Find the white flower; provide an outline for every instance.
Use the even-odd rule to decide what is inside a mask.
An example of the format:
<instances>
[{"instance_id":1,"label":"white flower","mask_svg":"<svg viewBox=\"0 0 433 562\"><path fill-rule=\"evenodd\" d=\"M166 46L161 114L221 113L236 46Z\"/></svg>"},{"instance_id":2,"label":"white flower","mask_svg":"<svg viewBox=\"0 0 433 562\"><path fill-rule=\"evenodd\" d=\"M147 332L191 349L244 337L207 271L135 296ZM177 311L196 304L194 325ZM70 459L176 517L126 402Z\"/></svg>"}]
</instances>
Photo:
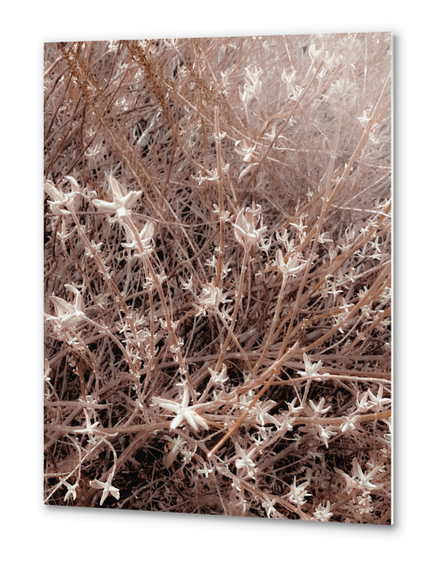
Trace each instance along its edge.
<instances>
[{"instance_id":1,"label":"white flower","mask_svg":"<svg viewBox=\"0 0 433 562\"><path fill-rule=\"evenodd\" d=\"M308 481L296 487L296 475L293 482L290 487L290 492L288 495L288 499L298 507L300 507L306 503L305 497L310 495L307 490Z\"/></svg>"},{"instance_id":2,"label":"white flower","mask_svg":"<svg viewBox=\"0 0 433 562\"><path fill-rule=\"evenodd\" d=\"M259 226L262 222L261 209L259 205L255 210L251 210L248 206L246 209L242 209L238 214L234 225L235 229L234 233L237 240L246 250L250 249L253 245L257 245L261 242L263 234L267 229L267 227Z\"/></svg>"},{"instance_id":3,"label":"white flower","mask_svg":"<svg viewBox=\"0 0 433 562\"><path fill-rule=\"evenodd\" d=\"M377 473L381 471L383 467L379 466L375 467L371 472L365 475L362 471L360 466L356 458L353 461L353 476L351 477L349 476L340 469L334 467L334 471L338 474L343 477L346 483L346 489L349 494L352 489L360 489L366 493L378 487L370 482L370 481Z\"/></svg>"},{"instance_id":4,"label":"white flower","mask_svg":"<svg viewBox=\"0 0 433 562\"><path fill-rule=\"evenodd\" d=\"M84 317L84 310L82 296L76 288L68 284L64 286L76 294L75 304L73 305L61 298L53 296L50 297L54 304L56 315L57 316L45 315L48 321L52 322L60 329L69 328L73 327L81 321Z\"/></svg>"},{"instance_id":5,"label":"white flower","mask_svg":"<svg viewBox=\"0 0 433 562\"><path fill-rule=\"evenodd\" d=\"M225 364L222 364L222 369L221 373L217 373L217 372L208 367L208 369L211 375L212 382L215 384L224 384L228 379L227 375L226 377L227 372L227 368Z\"/></svg>"},{"instance_id":6,"label":"white flower","mask_svg":"<svg viewBox=\"0 0 433 562\"><path fill-rule=\"evenodd\" d=\"M276 513L276 509L274 507L275 501L276 503L276 498L270 500L270 498L264 494L263 496L264 496L265 501L262 501L262 506L266 511L268 519L269 518Z\"/></svg>"},{"instance_id":7,"label":"white flower","mask_svg":"<svg viewBox=\"0 0 433 562\"><path fill-rule=\"evenodd\" d=\"M361 413L365 412L369 409L368 400L368 392L363 393L360 401L360 398L359 400L360 394L360 392L358 392L356 397L356 401L357 411L361 412Z\"/></svg>"},{"instance_id":8,"label":"white flower","mask_svg":"<svg viewBox=\"0 0 433 562\"><path fill-rule=\"evenodd\" d=\"M377 486L371 483L370 480L380 471L382 467L376 467L368 474L364 475L358 462L356 457L353 462L353 467L355 475L359 480L359 487L364 491L369 491L375 489Z\"/></svg>"},{"instance_id":9,"label":"white flower","mask_svg":"<svg viewBox=\"0 0 433 562\"><path fill-rule=\"evenodd\" d=\"M316 509L314 513L314 519L326 522L333 514L330 510L331 505L329 500L326 505L326 507L324 507L320 504Z\"/></svg>"},{"instance_id":10,"label":"white flower","mask_svg":"<svg viewBox=\"0 0 433 562\"><path fill-rule=\"evenodd\" d=\"M341 290L337 290L336 287L335 282L332 282L331 287L331 289L326 293L333 295L333 299L335 304L335 300L338 293L342 293L342 291Z\"/></svg>"},{"instance_id":11,"label":"white flower","mask_svg":"<svg viewBox=\"0 0 433 562\"><path fill-rule=\"evenodd\" d=\"M239 401L241 406L241 409L245 410L249 410L249 405L252 400L253 400L255 395L253 390L249 390L247 394L242 394Z\"/></svg>"},{"instance_id":12,"label":"white flower","mask_svg":"<svg viewBox=\"0 0 433 562\"><path fill-rule=\"evenodd\" d=\"M215 467L208 468L207 464L205 462L204 464L204 468L202 469L197 469L197 473L205 476L205 478L208 478L211 473L213 472L214 468Z\"/></svg>"},{"instance_id":13,"label":"white flower","mask_svg":"<svg viewBox=\"0 0 433 562\"><path fill-rule=\"evenodd\" d=\"M86 409L84 409L84 412L86 420L86 427L83 429L77 429L73 431L76 433L81 433L85 434L86 432L89 436L89 439L90 443L95 444L97 442L94 436L94 429L99 425L99 421L92 424L88 413Z\"/></svg>"},{"instance_id":14,"label":"white flower","mask_svg":"<svg viewBox=\"0 0 433 562\"><path fill-rule=\"evenodd\" d=\"M216 270L217 270L217 266L218 262L216 256L214 255L212 255L212 259L208 259L206 262L206 265L210 267L212 267Z\"/></svg>"},{"instance_id":15,"label":"white flower","mask_svg":"<svg viewBox=\"0 0 433 562\"><path fill-rule=\"evenodd\" d=\"M182 401L180 404L176 401L155 397L153 398L153 402L157 405L174 412L177 414L171 423L170 428L175 429L185 420L197 431L199 425L206 429L209 429L208 425L202 417L196 413L195 409L202 407L202 405L197 405L188 407L189 399L189 394L187 386L185 385Z\"/></svg>"},{"instance_id":16,"label":"white flower","mask_svg":"<svg viewBox=\"0 0 433 562\"><path fill-rule=\"evenodd\" d=\"M360 515L365 515L372 512L374 508L370 504L372 498L371 497L367 492L364 492L362 496L357 496L357 502L359 506L358 510Z\"/></svg>"},{"instance_id":17,"label":"white flower","mask_svg":"<svg viewBox=\"0 0 433 562\"><path fill-rule=\"evenodd\" d=\"M265 133L264 136L267 140L274 140L276 137L276 121L275 121L272 126L271 133Z\"/></svg>"},{"instance_id":18,"label":"white flower","mask_svg":"<svg viewBox=\"0 0 433 562\"><path fill-rule=\"evenodd\" d=\"M48 375L50 374L51 370L49 362L45 357L44 362L44 382L48 382L47 383L51 380L49 376Z\"/></svg>"},{"instance_id":19,"label":"white flower","mask_svg":"<svg viewBox=\"0 0 433 562\"><path fill-rule=\"evenodd\" d=\"M258 164L257 162L249 164L239 175L238 180L239 181L246 175L256 166L258 166Z\"/></svg>"},{"instance_id":20,"label":"white flower","mask_svg":"<svg viewBox=\"0 0 433 562\"><path fill-rule=\"evenodd\" d=\"M150 251L152 248L152 242L154 234L154 222L146 222L143 228L139 234L139 237L145 253ZM129 240L132 242L128 243L122 243L122 247L129 249L140 249L137 241L132 230L127 224L123 224L123 227L125 230Z\"/></svg>"},{"instance_id":21,"label":"white flower","mask_svg":"<svg viewBox=\"0 0 433 562\"><path fill-rule=\"evenodd\" d=\"M254 447L247 453L242 449L238 443L235 443L235 446L237 455L241 457L240 459L236 460L236 468L241 469L247 469L248 473L248 476L253 475L253 469L255 468L255 464L251 458L256 452L256 448Z\"/></svg>"},{"instance_id":22,"label":"white flower","mask_svg":"<svg viewBox=\"0 0 433 562\"><path fill-rule=\"evenodd\" d=\"M296 71L293 71L290 76L284 71L282 75L282 79L286 84L288 88L289 95L293 96L296 100L298 93L293 84L296 73Z\"/></svg>"},{"instance_id":23,"label":"white flower","mask_svg":"<svg viewBox=\"0 0 433 562\"><path fill-rule=\"evenodd\" d=\"M193 287L193 276L191 275L190 281L184 282L182 286L183 286L184 290L187 290L192 291Z\"/></svg>"},{"instance_id":24,"label":"white flower","mask_svg":"<svg viewBox=\"0 0 433 562\"><path fill-rule=\"evenodd\" d=\"M182 460L185 465L189 464L191 461L191 460L195 454L197 449L197 445L196 447L195 445L193 450L184 449L182 452L183 458Z\"/></svg>"},{"instance_id":25,"label":"white flower","mask_svg":"<svg viewBox=\"0 0 433 562\"><path fill-rule=\"evenodd\" d=\"M241 89L239 89L239 93L242 103L247 104L252 98L252 94L249 90L244 87L244 91L242 93Z\"/></svg>"},{"instance_id":26,"label":"white flower","mask_svg":"<svg viewBox=\"0 0 433 562\"><path fill-rule=\"evenodd\" d=\"M203 290L201 295L199 298L200 305L201 305L199 314L205 313L205 310L214 308L218 308L220 304L224 304L232 301L223 297L222 290L210 283L208 283L203 286Z\"/></svg>"},{"instance_id":27,"label":"white flower","mask_svg":"<svg viewBox=\"0 0 433 562\"><path fill-rule=\"evenodd\" d=\"M299 233L299 235L301 239L305 238L305 235L304 230L308 229L307 228L307 226L303 224L303 219L305 216L306 215L301 215L301 217L299 219L299 224L295 223L289 223L291 227L292 225Z\"/></svg>"},{"instance_id":28,"label":"white flower","mask_svg":"<svg viewBox=\"0 0 433 562\"><path fill-rule=\"evenodd\" d=\"M316 50L316 48L315 44L312 44L309 48L309 52L310 58L314 61L322 52L321 48Z\"/></svg>"},{"instance_id":29,"label":"white flower","mask_svg":"<svg viewBox=\"0 0 433 562\"><path fill-rule=\"evenodd\" d=\"M279 424L280 430L282 430L285 432L291 432L293 429L293 423L296 419L290 417L286 414L284 414L282 420L280 420Z\"/></svg>"},{"instance_id":30,"label":"white flower","mask_svg":"<svg viewBox=\"0 0 433 562\"><path fill-rule=\"evenodd\" d=\"M256 66L250 66L245 69L246 75L245 86L245 90L251 93L252 95L257 96L261 91L261 86L262 84L259 78L263 73L262 69L261 69Z\"/></svg>"},{"instance_id":31,"label":"white flower","mask_svg":"<svg viewBox=\"0 0 433 562\"><path fill-rule=\"evenodd\" d=\"M54 215L60 216L61 215L67 215L71 213L66 210L59 208L71 204L75 196L80 192L72 192L66 194L60 191L51 183L47 182L44 186L46 193L54 200L49 204ZM75 181L74 179L75 184L77 185Z\"/></svg>"},{"instance_id":32,"label":"white flower","mask_svg":"<svg viewBox=\"0 0 433 562\"><path fill-rule=\"evenodd\" d=\"M362 115L363 116L358 117L358 119L363 127L365 128L368 123L370 120L370 118L366 110L365 109Z\"/></svg>"},{"instance_id":33,"label":"white flower","mask_svg":"<svg viewBox=\"0 0 433 562\"><path fill-rule=\"evenodd\" d=\"M71 495L74 502L76 498L76 487L77 489L79 483L77 479L76 484L72 485L62 478L60 478L60 481L66 486L68 491L65 495L64 499L65 503Z\"/></svg>"},{"instance_id":34,"label":"white flower","mask_svg":"<svg viewBox=\"0 0 433 562\"><path fill-rule=\"evenodd\" d=\"M66 230L65 221L62 221L62 230L59 232L58 230L56 236L63 242L64 242L73 236L75 229L76 231L76 227L75 227L71 230L68 233Z\"/></svg>"},{"instance_id":35,"label":"white flower","mask_svg":"<svg viewBox=\"0 0 433 562\"><path fill-rule=\"evenodd\" d=\"M253 146L248 145L246 141L242 140L243 141L236 141L235 145L235 149L236 153L243 157L244 162L250 162L255 150L256 146L257 145L251 145ZM236 148L239 144L240 148Z\"/></svg>"},{"instance_id":36,"label":"white flower","mask_svg":"<svg viewBox=\"0 0 433 562\"><path fill-rule=\"evenodd\" d=\"M93 147L89 147L85 153L85 155L89 158L94 158L100 153L102 145L102 139L100 142L96 143L95 143Z\"/></svg>"},{"instance_id":37,"label":"white flower","mask_svg":"<svg viewBox=\"0 0 433 562\"><path fill-rule=\"evenodd\" d=\"M242 488L241 487L241 480L236 477L232 477L233 481L231 485L235 490L239 492Z\"/></svg>"},{"instance_id":38,"label":"white flower","mask_svg":"<svg viewBox=\"0 0 433 562\"><path fill-rule=\"evenodd\" d=\"M359 421L360 417L360 416L356 415L354 416L348 416L350 417L344 416L343 418L346 422L341 426L341 430L343 433L348 430L352 430L351 431L355 430L355 424Z\"/></svg>"},{"instance_id":39,"label":"white flower","mask_svg":"<svg viewBox=\"0 0 433 562\"><path fill-rule=\"evenodd\" d=\"M314 412L314 417L324 414L330 410L331 406L324 408L323 407L326 398L322 397L319 402L317 406L311 401L313 400L309 400L309 403Z\"/></svg>"},{"instance_id":40,"label":"white flower","mask_svg":"<svg viewBox=\"0 0 433 562\"><path fill-rule=\"evenodd\" d=\"M311 363L306 353L304 353L303 356L304 363L306 371L298 371L298 373L302 376L310 376L318 374L319 369L322 367L322 362L320 361L317 363Z\"/></svg>"},{"instance_id":41,"label":"white flower","mask_svg":"<svg viewBox=\"0 0 433 562\"><path fill-rule=\"evenodd\" d=\"M113 473L111 473L108 478L107 482L103 482L96 480L90 482L90 487L97 489L103 489L104 491L101 498L100 505L102 506L106 498L110 494L118 500L120 496L119 490L112 485Z\"/></svg>"},{"instance_id":42,"label":"white flower","mask_svg":"<svg viewBox=\"0 0 433 562\"><path fill-rule=\"evenodd\" d=\"M391 403L391 399L386 398L382 398L383 394L383 390L384 390L382 385L379 385L379 388L378 393L376 398L369 388L367 391L368 395L372 404L380 409L381 409L383 405L390 403Z\"/></svg>"},{"instance_id":43,"label":"white flower","mask_svg":"<svg viewBox=\"0 0 433 562\"><path fill-rule=\"evenodd\" d=\"M262 426L268 423L272 423L278 426L279 424L277 420L273 416L268 413L277 403L271 400L269 400L264 404L258 402L253 409L253 413L255 414L257 419Z\"/></svg>"},{"instance_id":44,"label":"white flower","mask_svg":"<svg viewBox=\"0 0 433 562\"><path fill-rule=\"evenodd\" d=\"M206 172L208 181L215 181L215 182L219 181L218 171L216 169L214 170L210 170L212 171L206 170Z\"/></svg>"},{"instance_id":45,"label":"white flower","mask_svg":"<svg viewBox=\"0 0 433 562\"><path fill-rule=\"evenodd\" d=\"M117 181L111 174L109 177L109 182L113 196L113 202L109 202L95 199L93 202L98 209L111 214L116 213L119 218L132 214L130 210L135 203L141 196L141 192L131 192L127 193L126 189L120 184Z\"/></svg>"},{"instance_id":46,"label":"white flower","mask_svg":"<svg viewBox=\"0 0 433 562\"><path fill-rule=\"evenodd\" d=\"M334 467L334 471L342 477L343 477L346 485L346 492L349 493L354 489L357 488L357 484L356 484L355 480L348 475L342 470L338 468Z\"/></svg>"},{"instance_id":47,"label":"white flower","mask_svg":"<svg viewBox=\"0 0 433 562\"><path fill-rule=\"evenodd\" d=\"M328 439L338 434L335 432L331 431L329 427L325 428L320 425L321 424L316 424L315 428L317 429L318 435L321 440L325 445L328 449L329 446Z\"/></svg>"},{"instance_id":48,"label":"white flower","mask_svg":"<svg viewBox=\"0 0 433 562\"><path fill-rule=\"evenodd\" d=\"M298 256L296 255L288 259L287 262L285 260L280 249L278 249L276 253L276 264L280 272L282 273L284 277L288 277L290 275L294 275L304 268L305 264L298 265Z\"/></svg>"},{"instance_id":49,"label":"white flower","mask_svg":"<svg viewBox=\"0 0 433 562\"><path fill-rule=\"evenodd\" d=\"M213 207L213 211L219 218L221 220L225 222L229 222L230 218L230 212L227 210L223 210L220 212L218 205L214 204ZM218 249L215 251L219 251Z\"/></svg>"},{"instance_id":50,"label":"white flower","mask_svg":"<svg viewBox=\"0 0 433 562\"><path fill-rule=\"evenodd\" d=\"M200 176L196 177L192 175L191 174L191 178L198 182L198 185L201 186L204 180L208 178L207 177L200 174L198 175Z\"/></svg>"},{"instance_id":51,"label":"white flower","mask_svg":"<svg viewBox=\"0 0 433 562\"><path fill-rule=\"evenodd\" d=\"M295 398L291 403L287 402L286 401L286 406L287 404L289 410L289 414L292 415L303 410L303 408L302 404L296 408L295 403L297 400L297 398Z\"/></svg>"},{"instance_id":52,"label":"white flower","mask_svg":"<svg viewBox=\"0 0 433 562\"><path fill-rule=\"evenodd\" d=\"M179 436L172 438L168 436L163 437L169 442L166 446L170 451L167 456L164 463L166 468L169 469L174 460L177 456L179 452L183 452L184 446L188 443Z\"/></svg>"}]
</instances>

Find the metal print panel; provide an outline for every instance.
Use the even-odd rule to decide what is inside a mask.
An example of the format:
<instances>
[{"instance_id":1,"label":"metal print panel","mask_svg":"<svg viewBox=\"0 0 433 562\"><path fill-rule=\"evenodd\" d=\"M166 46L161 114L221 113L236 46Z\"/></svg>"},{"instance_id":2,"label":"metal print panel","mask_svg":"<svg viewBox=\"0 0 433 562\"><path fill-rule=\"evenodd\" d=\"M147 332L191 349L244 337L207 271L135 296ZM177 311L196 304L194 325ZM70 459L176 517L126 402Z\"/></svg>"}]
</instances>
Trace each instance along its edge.
<instances>
[{"instance_id":1,"label":"metal print panel","mask_svg":"<svg viewBox=\"0 0 433 562\"><path fill-rule=\"evenodd\" d=\"M49 43L44 47L44 242L45 246L44 489L46 504L119 509L384 525L391 525L391 33Z\"/></svg>"}]
</instances>

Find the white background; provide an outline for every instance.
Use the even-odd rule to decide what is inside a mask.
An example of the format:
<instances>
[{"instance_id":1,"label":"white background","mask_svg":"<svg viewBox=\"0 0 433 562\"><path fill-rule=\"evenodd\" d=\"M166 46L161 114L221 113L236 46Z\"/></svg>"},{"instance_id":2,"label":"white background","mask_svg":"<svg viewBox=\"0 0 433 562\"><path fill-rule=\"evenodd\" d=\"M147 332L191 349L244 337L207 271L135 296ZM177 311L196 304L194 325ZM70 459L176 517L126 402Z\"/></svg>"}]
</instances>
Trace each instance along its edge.
<instances>
[{"instance_id":1,"label":"white background","mask_svg":"<svg viewBox=\"0 0 433 562\"><path fill-rule=\"evenodd\" d=\"M432 406L431 319L432 159L432 105L431 20L426 1L334 0L278 1L190 0L99 2L88 0L26 2L9 3L2 11L0 109L1 316L0 424L1 430L0 485L1 551L5 560L143 560L210 561L223 560L261 561L266 559L314 561L416 559L431 559L432 440L430 423ZM395 525L389 528L301 522L123 512L43 506L42 487L43 460L42 401L43 336L42 133L43 92L42 87L43 42L58 41L237 35L272 35L298 33L356 32L391 31L395 33L395 81L394 288L395 474L394 487Z\"/></svg>"}]
</instances>

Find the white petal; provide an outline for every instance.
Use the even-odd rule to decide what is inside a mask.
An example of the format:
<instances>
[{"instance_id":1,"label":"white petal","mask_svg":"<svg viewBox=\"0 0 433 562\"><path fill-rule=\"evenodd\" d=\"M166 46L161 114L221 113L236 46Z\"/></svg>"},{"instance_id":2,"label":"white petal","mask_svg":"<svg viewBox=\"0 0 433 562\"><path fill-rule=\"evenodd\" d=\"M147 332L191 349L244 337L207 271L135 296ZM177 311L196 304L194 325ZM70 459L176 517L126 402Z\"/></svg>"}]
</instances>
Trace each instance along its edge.
<instances>
[{"instance_id":1,"label":"white petal","mask_svg":"<svg viewBox=\"0 0 433 562\"><path fill-rule=\"evenodd\" d=\"M108 179L114 198L122 198L126 193L125 189L117 181L111 174Z\"/></svg>"},{"instance_id":2,"label":"white petal","mask_svg":"<svg viewBox=\"0 0 433 562\"><path fill-rule=\"evenodd\" d=\"M116 207L115 203L111 203L106 201L98 200L93 200L93 202L98 209L105 212L109 212L111 213L115 211L117 207Z\"/></svg>"},{"instance_id":3,"label":"white petal","mask_svg":"<svg viewBox=\"0 0 433 562\"><path fill-rule=\"evenodd\" d=\"M185 416L181 413L179 413L173 420L171 423L170 428L173 429L177 428L182 422L184 417Z\"/></svg>"},{"instance_id":4,"label":"white petal","mask_svg":"<svg viewBox=\"0 0 433 562\"><path fill-rule=\"evenodd\" d=\"M51 296L50 298L53 302L55 306L57 316L62 316L68 314L74 314L75 310L73 306L62 298Z\"/></svg>"},{"instance_id":5,"label":"white petal","mask_svg":"<svg viewBox=\"0 0 433 562\"><path fill-rule=\"evenodd\" d=\"M154 397L153 402L157 405L174 412L179 412L180 408L179 404L173 401L165 399Z\"/></svg>"},{"instance_id":6,"label":"white petal","mask_svg":"<svg viewBox=\"0 0 433 562\"><path fill-rule=\"evenodd\" d=\"M238 181L244 176L250 172L253 167L258 166L258 163L254 163L250 164L241 172L239 176Z\"/></svg>"},{"instance_id":7,"label":"white petal","mask_svg":"<svg viewBox=\"0 0 433 562\"><path fill-rule=\"evenodd\" d=\"M201 426L206 429L210 429L209 428L207 424L203 418L194 412L191 412L192 416L193 417L195 422ZM194 429L198 429L197 427Z\"/></svg>"}]
</instances>

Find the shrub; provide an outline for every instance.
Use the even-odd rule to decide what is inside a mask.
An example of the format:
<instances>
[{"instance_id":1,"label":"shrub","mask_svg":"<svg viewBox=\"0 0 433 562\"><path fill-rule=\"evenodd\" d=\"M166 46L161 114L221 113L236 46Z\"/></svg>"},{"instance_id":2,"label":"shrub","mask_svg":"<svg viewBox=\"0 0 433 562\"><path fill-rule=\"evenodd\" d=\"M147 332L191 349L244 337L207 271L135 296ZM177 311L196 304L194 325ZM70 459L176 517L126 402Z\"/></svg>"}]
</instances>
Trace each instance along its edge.
<instances>
[{"instance_id":1,"label":"shrub","mask_svg":"<svg viewBox=\"0 0 433 562\"><path fill-rule=\"evenodd\" d=\"M45 503L114 508L382 524L391 524L391 36L386 33L62 43L45 45L45 389Z\"/></svg>"}]
</instances>

